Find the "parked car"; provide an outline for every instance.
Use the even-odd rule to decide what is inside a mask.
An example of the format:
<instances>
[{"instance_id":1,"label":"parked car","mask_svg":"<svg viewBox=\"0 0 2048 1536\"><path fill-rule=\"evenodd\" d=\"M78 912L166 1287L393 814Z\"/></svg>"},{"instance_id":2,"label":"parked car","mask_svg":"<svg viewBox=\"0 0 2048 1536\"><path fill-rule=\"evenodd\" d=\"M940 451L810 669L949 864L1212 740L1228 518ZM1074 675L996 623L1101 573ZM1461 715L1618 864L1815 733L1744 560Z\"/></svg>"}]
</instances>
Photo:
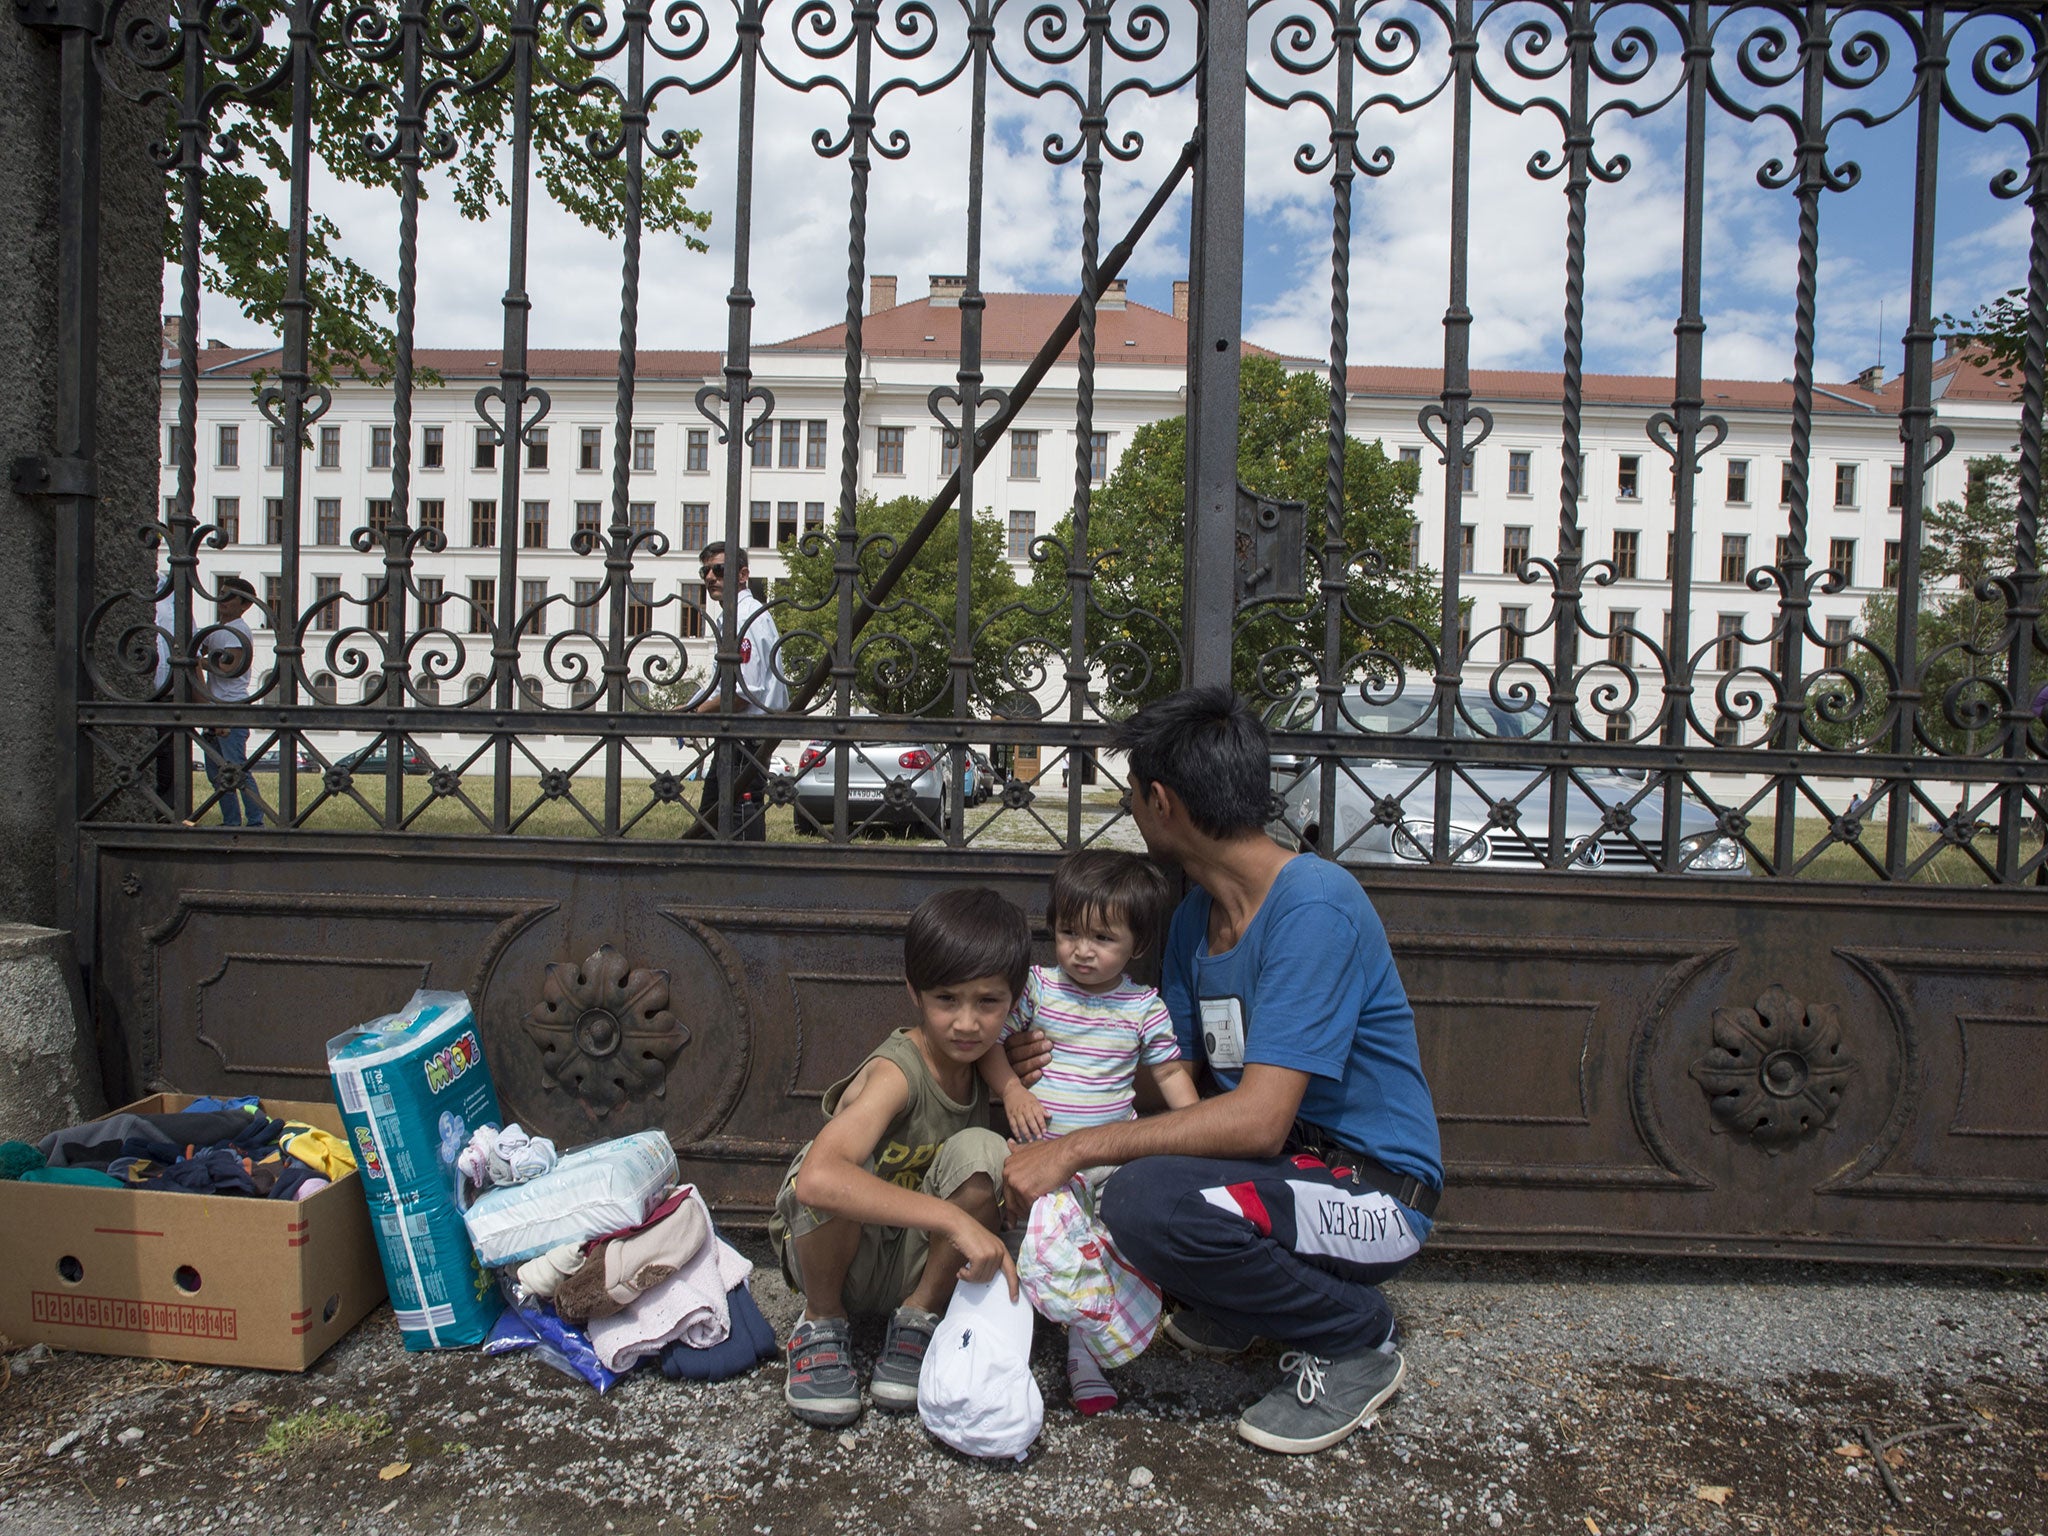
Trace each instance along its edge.
<instances>
[{"instance_id":1,"label":"parked car","mask_svg":"<svg viewBox=\"0 0 2048 1536\"><path fill-rule=\"evenodd\" d=\"M252 771L266 773L275 773L281 770L278 747L273 743L268 752L249 766ZM301 773L316 771L317 765L310 749L301 741L294 753L295 768Z\"/></svg>"},{"instance_id":2,"label":"parked car","mask_svg":"<svg viewBox=\"0 0 2048 1536\"><path fill-rule=\"evenodd\" d=\"M384 774L387 770L388 758L387 750L388 737L334 759L333 766L359 776ZM435 765L413 744L407 741L401 756L401 772L406 775L424 775L432 772Z\"/></svg>"},{"instance_id":3,"label":"parked car","mask_svg":"<svg viewBox=\"0 0 2048 1536\"><path fill-rule=\"evenodd\" d=\"M995 768L987 757L978 751L969 749L968 759L973 771L973 781L974 791L967 802L971 805L982 804L994 796L1003 786L1004 780L999 770Z\"/></svg>"},{"instance_id":4,"label":"parked car","mask_svg":"<svg viewBox=\"0 0 2048 1536\"><path fill-rule=\"evenodd\" d=\"M1435 781L1426 763L1376 758L1365 744L1355 757L1348 755L1336 782L1334 827L1319 826L1322 769L1313 761L1276 753L1272 784L1285 809L1275 835L1309 848L1333 846L1341 863L1366 866L1420 865L1434 862ZM1591 873L1642 873L1665 867L1692 873L1747 875L1750 869L1741 844L1720 834L1713 812L1687 797L1679 805L1680 846L1668 858L1663 850L1665 787L1646 789L1647 775L1641 770L1580 766L1570 786L1565 828L1570 844L1568 870ZM1535 764L1466 764L1452 778L1449 850L1453 865L1498 870L1543 869L1549 858L1551 780ZM1503 711L1483 692L1467 692L1453 740L1516 738L1540 716ZM1398 734L1415 727L1430 707L1431 694L1405 695L1384 705L1352 703L1341 731ZM1318 730L1319 700L1304 692L1267 717L1273 729ZM1633 818L1627 830L1602 830L1603 810L1626 807ZM1495 805L1514 805L1513 826L1502 826L1492 817ZM1390 820L1376 813L1375 797L1382 803L1399 798L1399 814ZM1419 728L1433 734L1434 721Z\"/></svg>"},{"instance_id":5,"label":"parked car","mask_svg":"<svg viewBox=\"0 0 2048 1536\"><path fill-rule=\"evenodd\" d=\"M885 744L858 744L848 747L847 790L850 826L888 826L935 834L951 827L953 811L946 748L928 744L909 742ZM799 758L796 791L797 831L811 834L832 826L836 755L830 742L809 741Z\"/></svg>"}]
</instances>

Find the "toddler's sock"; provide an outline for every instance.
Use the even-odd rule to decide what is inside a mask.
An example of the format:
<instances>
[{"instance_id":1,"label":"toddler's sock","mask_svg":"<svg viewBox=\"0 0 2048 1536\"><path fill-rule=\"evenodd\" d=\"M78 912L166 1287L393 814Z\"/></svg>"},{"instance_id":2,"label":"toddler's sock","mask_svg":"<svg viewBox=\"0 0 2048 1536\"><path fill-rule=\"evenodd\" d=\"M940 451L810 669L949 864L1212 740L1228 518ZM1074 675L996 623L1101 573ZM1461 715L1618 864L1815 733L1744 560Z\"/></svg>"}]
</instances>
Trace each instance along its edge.
<instances>
[{"instance_id":1,"label":"toddler's sock","mask_svg":"<svg viewBox=\"0 0 2048 1536\"><path fill-rule=\"evenodd\" d=\"M1069 1332L1066 1368L1074 1408L1083 1416L1092 1416L1118 1406L1118 1396L1082 1337Z\"/></svg>"}]
</instances>

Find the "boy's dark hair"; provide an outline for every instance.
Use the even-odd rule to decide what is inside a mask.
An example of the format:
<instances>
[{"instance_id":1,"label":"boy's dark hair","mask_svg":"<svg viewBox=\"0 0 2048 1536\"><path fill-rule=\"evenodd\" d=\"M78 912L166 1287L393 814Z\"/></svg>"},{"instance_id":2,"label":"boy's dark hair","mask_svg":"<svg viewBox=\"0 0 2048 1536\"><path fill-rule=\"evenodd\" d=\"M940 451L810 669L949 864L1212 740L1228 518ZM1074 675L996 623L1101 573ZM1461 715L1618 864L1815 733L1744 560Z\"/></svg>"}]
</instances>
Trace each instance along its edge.
<instances>
[{"instance_id":1,"label":"boy's dark hair","mask_svg":"<svg viewBox=\"0 0 2048 1536\"><path fill-rule=\"evenodd\" d=\"M912 913L905 935L904 973L911 987L921 992L992 975L1002 976L1009 984L1013 998L1022 995L1033 956L1029 922L1022 910L990 887L967 887L942 891L926 899Z\"/></svg>"},{"instance_id":2,"label":"boy's dark hair","mask_svg":"<svg viewBox=\"0 0 2048 1536\"><path fill-rule=\"evenodd\" d=\"M1227 839L1263 828L1272 818L1270 742L1264 725L1246 703L1227 686L1209 685L1183 690L1142 709L1118 726L1110 743L1128 753L1131 786L1134 793L1153 783L1164 783L1184 802L1192 825L1212 837Z\"/></svg>"},{"instance_id":3,"label":"boy's dark hair","mask_svg":"<svg viewBox=\"0 0 2048 1536\"><path fill-rule=\"evenodd\" d=\"M1129 926L1138 954L1156 953L1170 904L1170 889L1164 873L1150 860L1133 853L1097 849L1071 853L1054 868L1046 917L1050 927L1078 924L1094 913Z\"/></svg>"}]
</instances>

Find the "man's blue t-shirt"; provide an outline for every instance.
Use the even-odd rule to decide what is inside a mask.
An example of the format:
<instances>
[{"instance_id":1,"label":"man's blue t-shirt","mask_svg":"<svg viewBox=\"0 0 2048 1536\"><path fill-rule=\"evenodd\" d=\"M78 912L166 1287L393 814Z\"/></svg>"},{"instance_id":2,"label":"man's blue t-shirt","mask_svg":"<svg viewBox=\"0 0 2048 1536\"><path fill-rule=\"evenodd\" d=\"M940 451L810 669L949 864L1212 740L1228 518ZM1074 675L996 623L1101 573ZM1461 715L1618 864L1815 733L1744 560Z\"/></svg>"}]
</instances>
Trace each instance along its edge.
<instances>
[{"instance_id":1,"label":"man's blue t-shirt","mask_svg":"<svg viewBox=\"0 0 2048 1536\"><path fill-rule=\"evenodd\" d=\"M1162 990L1184 1057L1208 1062L1220 1085L1235 1089L1240 1077L1232 1047L1232 1031L1242 1029L1242 1062L1302 1071L1311 1077L1298 1114L1350 1148L1367 1152L1390 1169L1442 1187L1441 1149L1431 1096L1421 1068L1413 1017L1380 920L1355 878L1336 864L1305 853L1284 865L1246 931L1231 951L1209 955L1206 938L1212 903L1208 892L1195 887L1175 912L1162 957Z\"/></svg>"}]
</instances>

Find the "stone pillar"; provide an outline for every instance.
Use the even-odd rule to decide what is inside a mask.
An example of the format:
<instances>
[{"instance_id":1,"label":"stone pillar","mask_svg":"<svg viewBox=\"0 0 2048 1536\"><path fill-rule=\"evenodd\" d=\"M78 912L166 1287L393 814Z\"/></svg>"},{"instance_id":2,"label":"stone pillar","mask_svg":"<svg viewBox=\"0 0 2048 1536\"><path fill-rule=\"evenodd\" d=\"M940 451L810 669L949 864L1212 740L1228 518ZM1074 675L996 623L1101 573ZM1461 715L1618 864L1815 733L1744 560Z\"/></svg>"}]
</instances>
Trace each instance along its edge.
<instances>
[{"instance_id":1,"label":"stone pillar","mask_svg":"<svg viewBox=\"0 0 2048 1536\"><path fill-rule=\"evenodd\" d=\"M106 1109L98 1066L85 1023L83 999L68 932L16 924L0 924L0 1140L36 1140L49 1131L93 1118Z\"/></svg>"}]
</instances>

